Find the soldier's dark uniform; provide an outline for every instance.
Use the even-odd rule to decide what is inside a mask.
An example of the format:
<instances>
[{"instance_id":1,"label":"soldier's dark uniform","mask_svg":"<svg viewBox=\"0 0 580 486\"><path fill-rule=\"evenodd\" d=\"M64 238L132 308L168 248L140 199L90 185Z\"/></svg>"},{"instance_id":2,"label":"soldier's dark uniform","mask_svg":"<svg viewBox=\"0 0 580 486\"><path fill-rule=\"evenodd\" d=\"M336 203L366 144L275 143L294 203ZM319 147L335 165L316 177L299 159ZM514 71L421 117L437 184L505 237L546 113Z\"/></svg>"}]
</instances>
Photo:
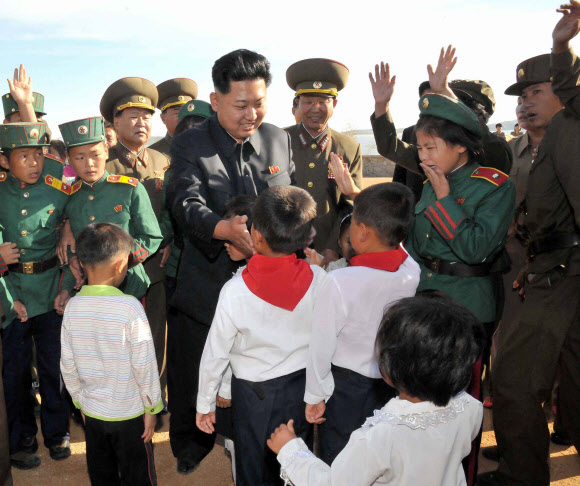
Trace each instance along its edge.
<instances>
[{"instance_id":1,"label":"soldier's dark uniform","mask_svg":"<svg viewBox=\"0 0 580 486\"><path fill-rule=\"evenodd\" d=\"M60 387L60 330L62 318L54 311L54 300L58 291L60 272L57 262L56 247L58 240L57 227L62 223L64 209L73 188L62 182L63 165L45 156L42 174L35 184L27 184L4 172L0 174L0 220L3 240L15 243L20 251L20 262L9 267L9 273L4 277L9 296L1 302L8 313L13 310L12 301L20 300L26 307L28 321L22 322L16 318L3 329L3 373L10 438L10 450L13 465L26 468L35 467L40 463L40 458L20 457L25 450L24 441L35 452L37 425L30 397L30 367L32 356L32 338L36 347L41 399L41 420L45 446L51 449L51 457L62 460L70 455L68 440L68 407ZM39 147L44 145L46 124L41 123L23 123L0 126L0 143L5 150L26 147Z\"/></svg>"},{"instance_id":2,"label":"soldier's dark uniform","mask_svg":"<svg viewBox=\"0 0 580 486\"><path fill-rule=\"evenodd\" d=\"M494 368L494 426L500 454L500 466L489 484L518 484L549 485L549 433L541 403L548 398L552 389L556 368L560 364L560 382L559 413L563 428L569 433L578 451L580 443L580 189L580 59L571 51L551 55L552 89L566 107L554 116L538 148L538 152L531 166L528 183L525 224L531 238L529 249L531 259L527 269L526 296L519 322L510 326L498 344L498 354ZM506 94L518 95L524 87L539 83L533 73L547 70L546 55L524 61L517 69L517 83L507 90Z\"/></svg>"},{"instance_id":3,"label":"soldier's dark uniform","mask_svg":"<svg viewBox=\"0 0 580 486\"><path fill-rule=\"evenodd\" d=\"M153 210L158 220L164 239L159 248L164 248L169 242L171 231L171 224L163 211L164 207L163 183L165 171L169 166L169 157L146 147L137 155L123 145L122 141L119 137L118 143L110 149L106 169L110 174L123 175L137 179L145 188L149 196ZM151 328L160 375L162 393L165 398L166 379L165 366L166 330L166 303L164 283L165 269L160 266L162 257L159 252L148 258L143 265L151 282L145 297L145 309ZM107 121L113 123L115 115L124 109L130 107L144 108L153 112L158 100L157 88L152 83L141 78L124 78L112 84L105 93L101 101L101 113Z\"/></svg>"},{"instance_id":4,"label":"soldier's dark uniform","mask_svg":"<svg viewBox=\"0 0 580 486\"><path fill-rule=\"evenodd\" d=\"M353 138L326 127L324 132L313 138L302 123L285 129L290 135L294 162L296 166L296 184L309 192L316 202L318 215L313 224L317 232L314 242L315 249L320 252L329 249L339 252L338 242L340 223L345 214L352 212L352 200L341 193L336 184L329 166L331 152L341 156L357 186L362 189L363 162L360 144ZM345 86L348 79L348 68L337 62L324 59L307 59L298 62L289 67L286 74L288 84L295 92L296 98L302 95L330 97L336 98L340 90Z\"/></svg>"}]
</instances>

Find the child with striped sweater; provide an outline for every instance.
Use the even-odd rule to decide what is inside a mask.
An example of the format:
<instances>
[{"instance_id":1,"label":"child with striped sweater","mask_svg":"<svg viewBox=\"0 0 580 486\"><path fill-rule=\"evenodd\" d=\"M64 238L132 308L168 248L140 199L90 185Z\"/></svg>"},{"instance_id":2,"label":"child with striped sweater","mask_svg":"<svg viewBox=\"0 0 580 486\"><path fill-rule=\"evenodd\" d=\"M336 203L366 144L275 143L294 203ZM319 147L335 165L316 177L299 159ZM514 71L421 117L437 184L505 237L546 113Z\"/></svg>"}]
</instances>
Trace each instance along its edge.
<instances>
[{"instance_id":1,"label":"child with striped sweater","mask_svg":"<svg viewBox=\"0 0 580 486\"><path fill-rule=\"evenodd\" d=\"M142 305L136 298L124 294L117 288L123 281L127 272L129 255L133 248L133 238L119 226L107 222L88 225L77 237L77 254L88 279L88 285L83 286L79 293L69 301L64 314L61 336L61 370L64 381L76 407L82 411L85 423L88 472L93 485L127 484L157 485L152 440L156 419L155 415L163 409L158 371L150 328Z\"/></svg>"}]
</instances>

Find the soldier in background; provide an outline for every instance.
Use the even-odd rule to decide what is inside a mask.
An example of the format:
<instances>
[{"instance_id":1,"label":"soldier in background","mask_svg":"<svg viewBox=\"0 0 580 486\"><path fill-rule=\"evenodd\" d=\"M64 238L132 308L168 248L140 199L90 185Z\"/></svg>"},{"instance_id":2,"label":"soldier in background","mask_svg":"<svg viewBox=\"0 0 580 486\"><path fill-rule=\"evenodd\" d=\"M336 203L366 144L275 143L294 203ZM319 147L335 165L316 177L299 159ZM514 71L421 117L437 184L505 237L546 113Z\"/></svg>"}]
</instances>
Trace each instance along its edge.
<instances>
[{"instance_id":1,"label":"soldier in background","mask_svg":"<svg viewBox=\"0 0 580 486\"><path fill-rule=\"evenodd\" d=\"M116 145L117 141L117 135L114 128L112 123L105 121L105 130L106 142L109 149L115 145Z\"/></svg>"}]
</instances>

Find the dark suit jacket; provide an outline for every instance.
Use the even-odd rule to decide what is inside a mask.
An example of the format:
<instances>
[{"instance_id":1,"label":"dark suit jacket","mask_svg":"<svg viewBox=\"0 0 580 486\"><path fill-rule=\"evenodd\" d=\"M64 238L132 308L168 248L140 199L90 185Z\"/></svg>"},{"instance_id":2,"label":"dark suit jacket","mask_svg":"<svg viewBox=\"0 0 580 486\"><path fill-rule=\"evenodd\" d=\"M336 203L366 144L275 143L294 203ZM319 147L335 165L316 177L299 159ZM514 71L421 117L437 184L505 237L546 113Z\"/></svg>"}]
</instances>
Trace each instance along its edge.
<instances>
[{"instance_id":1,"label":"dark suit jacket","mask_svg":"<svg viewBox=\"0 0 580 486\"><path fill-rule=\"evenodd\" d=\"M415 197L415 205L420 200L425 178L424 174L417 174L400 165L396 164L393 175L393 182L398 182L404 184L412 190ZM417 145L417 139L415 129L415 124L404 129L401 138L403 142L413 145Z\"/></svg>"},{"instance_id":2,"label":"dark suit jacket","mask_svg":"<svg viewBox=\"0 0 580 486\"><path fill-rule=\"evenodd\" d=\"M211 324L221 288L241 264L233 263L224 248L224 242L213 238L215 227L223 217L228 200L240 194L258 194L270 186L294 184L294 167L288 134L278 127L264 123L258 129L244 144L239 144L223 129L215 115L199 126L188 130L175 137L171 146L172 176L167 188L168 201L173 215L184 234L185 243L177 278L177 287L172 303L178 310L207 325ZM238 163L242 149L242 161Z\"/></svg>"}]
</instances>

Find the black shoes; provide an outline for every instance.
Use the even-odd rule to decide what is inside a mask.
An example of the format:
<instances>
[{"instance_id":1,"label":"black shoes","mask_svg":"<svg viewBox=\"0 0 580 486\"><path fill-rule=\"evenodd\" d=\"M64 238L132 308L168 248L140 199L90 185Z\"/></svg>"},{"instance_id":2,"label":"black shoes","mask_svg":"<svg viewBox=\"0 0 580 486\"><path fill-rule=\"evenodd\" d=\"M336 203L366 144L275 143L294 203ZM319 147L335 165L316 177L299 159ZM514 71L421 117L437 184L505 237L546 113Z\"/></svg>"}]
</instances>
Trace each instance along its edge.
<instances>
[{"instance_id":1,"label":"black shoes","mask_svg":"<svg viewBox=\"0 0 580 486\"><path fill-rule=\"evenodd\" d=\"M555 444L565 446L569 446L573 444L573 441L568 437L560 434L556 432L552 432L550 436L550 440Z\"/></svg>"},{"instance_id":2,"label":"black shoes","mask_svg":"<svg viewBox=\"0 0 580 486\"><path fill-rule=\"evenodd\" d=\"M478 475L476 481L476 486L507 486L508 482L507 482L506 478L497 471L492 471L484 473Z\"/></svg>"},{"instance_id":3,"label":"black shoes","mask_svg":"<svg viewBox=\"0 0 580 486\"><path fill-rule=\"evenodd\" d=\"M27 452L22 450L15 453L10 456L11 466L19 469L26 470L33 469L37 467L41 464L41 459L33 453Z\"/></svg>"},{"instance_id":4,"label":"black shoes","mask_svg":"<svg viewBox=\"0 0 580 486\"><path fill-rule=\"evenodd\" d=\"M25 452L29 454L33 454L37 452L38 448L38 444L37 440L35 436L31 436L20 440L20 450Z\"/></svg>"},{"instance_id":5,"label":"black shoes","mask_svg":"<svg viewBox=\"0 0 580 486\"><path fill-rule=\"evenodd\" d=\"M198 467L200 463L192 459L187 458L177 459L177 472L183 475L187 475L191 473Z\"/></svg>"},{"instance_id":6,"label":"black shoes","mask_svg":"<svg viewBox=\"0 0 580 486\"><path fill-rule=\"evenodd\" d=\"M56 445L49 448L50 456L53 460L58 461L64 460L68 458L71 454L70 443L68 439L64 439L60 445Z\"/></svg>"},{"instance_id":7,"label":"black shoes","mask_svg":"<svg viewBox=\"0 0 580 486\"><path fill-rule=\"evenodd\" d=\"M488 446L490 447L485 447L481 449L482 453L483 456L487 459L492 461L499 462L500 457L499 456L499 450L498 446Z\"/></svg>"}]
</instances>

